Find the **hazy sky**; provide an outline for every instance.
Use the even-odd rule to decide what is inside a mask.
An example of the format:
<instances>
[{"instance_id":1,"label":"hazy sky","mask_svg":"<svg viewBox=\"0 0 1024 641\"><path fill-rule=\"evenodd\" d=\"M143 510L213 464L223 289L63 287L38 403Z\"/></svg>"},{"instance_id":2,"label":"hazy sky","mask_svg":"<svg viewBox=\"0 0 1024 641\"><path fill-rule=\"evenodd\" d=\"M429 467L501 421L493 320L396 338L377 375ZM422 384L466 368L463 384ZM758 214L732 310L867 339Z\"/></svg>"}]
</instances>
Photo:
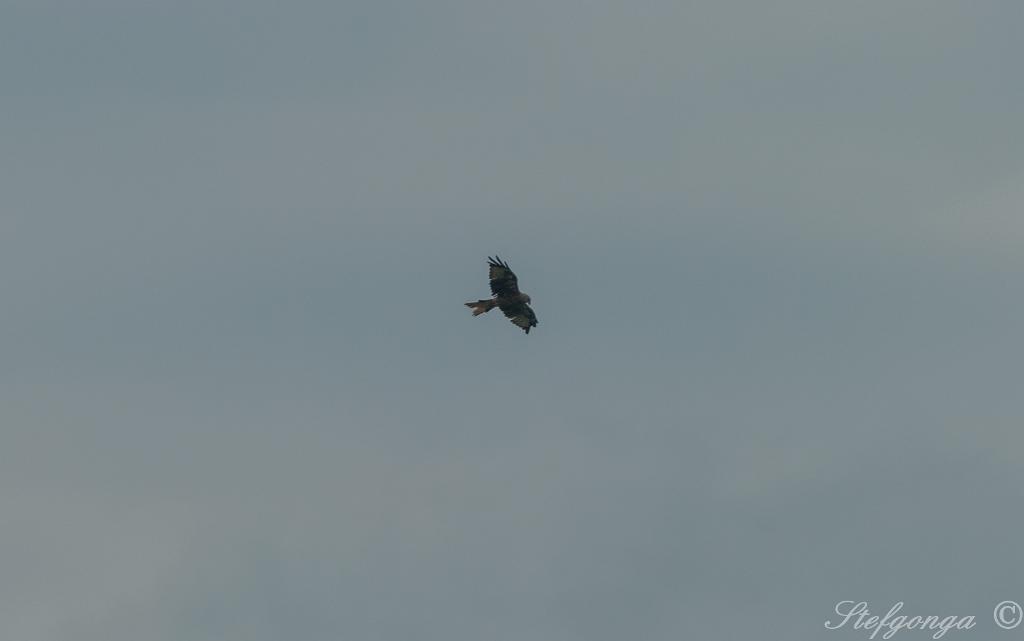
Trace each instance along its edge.
<instances>
[{"instance_id":1,"label":"hazy sky","mask_svg":"<svg viewBox=\"0 0 1024 641\"><path fill-rule=\"evenodd\" d=\"M948 632L946 639L1010 639L992 620L992 606L1004 599L1024 600L1024 296L1024 3L914 0L728 2L634 1L245 2L226 0L9 0L0 4L0 518L0 638L22 641L666 641L865 639L865 630L825 630L839 600L865 601L880 615L902 600L907 614L976 615L976 629ZM486 295L486 255L508 259L541 322L528 337L495 313L475 319L461 303ZM929 633L902 630L895 639L928 639Z\"/></svg>"}]
</instances>

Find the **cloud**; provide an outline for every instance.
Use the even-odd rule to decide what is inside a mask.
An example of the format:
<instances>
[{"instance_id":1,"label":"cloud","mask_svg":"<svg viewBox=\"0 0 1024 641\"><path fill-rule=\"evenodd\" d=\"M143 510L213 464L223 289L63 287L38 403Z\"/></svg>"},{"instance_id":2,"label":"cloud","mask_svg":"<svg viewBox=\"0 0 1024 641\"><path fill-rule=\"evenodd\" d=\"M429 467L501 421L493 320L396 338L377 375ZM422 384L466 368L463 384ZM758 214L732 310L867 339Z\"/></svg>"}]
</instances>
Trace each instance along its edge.
<instances>
[{"instance_id":1,"label":"cloud","mask_svg":"<svg viewBox=\"0 0 1024 641\"><path fill-rule=\"evenodd\" d=\"M9 531L0 545L1 592L15 614L0 621L3 636L22 639L573 639L786 638L816 639L838 599L865 599L878 609L904 599L912 612L977 612L1013 595L1016 467L1020 302L1020 156L1016 22L1007 3L851 3L836 7L795 0L769 4L439 2L428 6L249 3L96 5L21 4L3 27L5 205L0 224L1 319L8 335L0 384L0 503ZM499 318L470 318L461 302L486 293L484 256L509 258L542 323L528 338Z\"/></svg>"}]
</instances>

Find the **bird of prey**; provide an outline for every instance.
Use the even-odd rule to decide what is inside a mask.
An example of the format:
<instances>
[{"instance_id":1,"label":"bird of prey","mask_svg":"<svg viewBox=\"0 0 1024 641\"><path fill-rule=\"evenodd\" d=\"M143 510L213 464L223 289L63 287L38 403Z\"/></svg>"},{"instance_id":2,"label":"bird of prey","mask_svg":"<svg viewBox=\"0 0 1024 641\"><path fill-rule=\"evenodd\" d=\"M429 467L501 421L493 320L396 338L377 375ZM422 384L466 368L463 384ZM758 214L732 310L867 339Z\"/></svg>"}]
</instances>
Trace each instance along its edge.
<instances>
[{"instance_id":1,"label":"bird of prey","mask_svg":"<svg viewBox=\"0 0 1024 641\"><path fill-rule=\"evenodd\" d=\"M511 322L521 328L528 334L531 328L538 324L535 314L529 305L531 301L530 296L519 290L516 277L507 264L497 257L493 258L488 257L490 288L494 298L465 303L472 311L474 317L498 307Z\"/></svg>"}]
</instances>

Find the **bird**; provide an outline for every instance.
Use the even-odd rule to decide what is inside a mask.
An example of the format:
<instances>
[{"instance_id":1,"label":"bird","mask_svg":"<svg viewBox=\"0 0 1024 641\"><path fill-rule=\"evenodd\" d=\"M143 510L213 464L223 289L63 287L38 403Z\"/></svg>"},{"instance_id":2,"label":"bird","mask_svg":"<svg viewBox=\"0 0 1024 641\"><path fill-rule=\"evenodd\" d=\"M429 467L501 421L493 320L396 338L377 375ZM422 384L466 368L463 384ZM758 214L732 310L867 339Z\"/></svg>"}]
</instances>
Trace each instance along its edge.
<instances>
[{"instance_id":1,"label":"bird","mask_svg":"<svg viewBox=\"0 0 1024 641\"><path fill-rule=\"evenodd\" d=\"M531 299L529 295L520 291L518 287L517 277L506 262L495 256L494 258L488 257L490 288L494 298L465 303L472 311L473 316L477 316L487 312L497 306L511 322L529 334L531 328L537 326L538 322L534 313L530 306Z\"/></svg>"}]
</instances>

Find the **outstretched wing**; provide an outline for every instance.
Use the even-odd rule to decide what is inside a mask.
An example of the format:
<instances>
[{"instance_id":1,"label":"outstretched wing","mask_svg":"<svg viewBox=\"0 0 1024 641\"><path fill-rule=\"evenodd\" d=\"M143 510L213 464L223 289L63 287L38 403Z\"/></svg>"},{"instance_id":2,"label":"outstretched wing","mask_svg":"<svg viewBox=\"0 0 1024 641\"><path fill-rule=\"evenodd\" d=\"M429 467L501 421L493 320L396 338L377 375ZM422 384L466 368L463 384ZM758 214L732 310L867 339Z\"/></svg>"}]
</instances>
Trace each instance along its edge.
<instances>
[{"instance_id":1,"label":"outstretched wing","mask_svg":"<svg viewBox=\"0 0 1024 641\"><path fill-rule=\"evenodd\" d=\"M511 270L507 264L497 257L493 258L488 257L490 286L493 295L499 298L506 298L518 296L519 292L516 275Z\"/></svg>"},{"instance_id":2,"label":"outstretched wing","mask_svg":"<svg viewBox=\"0 0 1024 641\"><path fill-rule=\"evenodd\" d=\"M504 305L499 306L504 315L509 318L511 322L524 330L528 334L531 328L537 326L537 320L535 314L528 304L520 302L512 304Z\"/></svg>"}]
</instances>

